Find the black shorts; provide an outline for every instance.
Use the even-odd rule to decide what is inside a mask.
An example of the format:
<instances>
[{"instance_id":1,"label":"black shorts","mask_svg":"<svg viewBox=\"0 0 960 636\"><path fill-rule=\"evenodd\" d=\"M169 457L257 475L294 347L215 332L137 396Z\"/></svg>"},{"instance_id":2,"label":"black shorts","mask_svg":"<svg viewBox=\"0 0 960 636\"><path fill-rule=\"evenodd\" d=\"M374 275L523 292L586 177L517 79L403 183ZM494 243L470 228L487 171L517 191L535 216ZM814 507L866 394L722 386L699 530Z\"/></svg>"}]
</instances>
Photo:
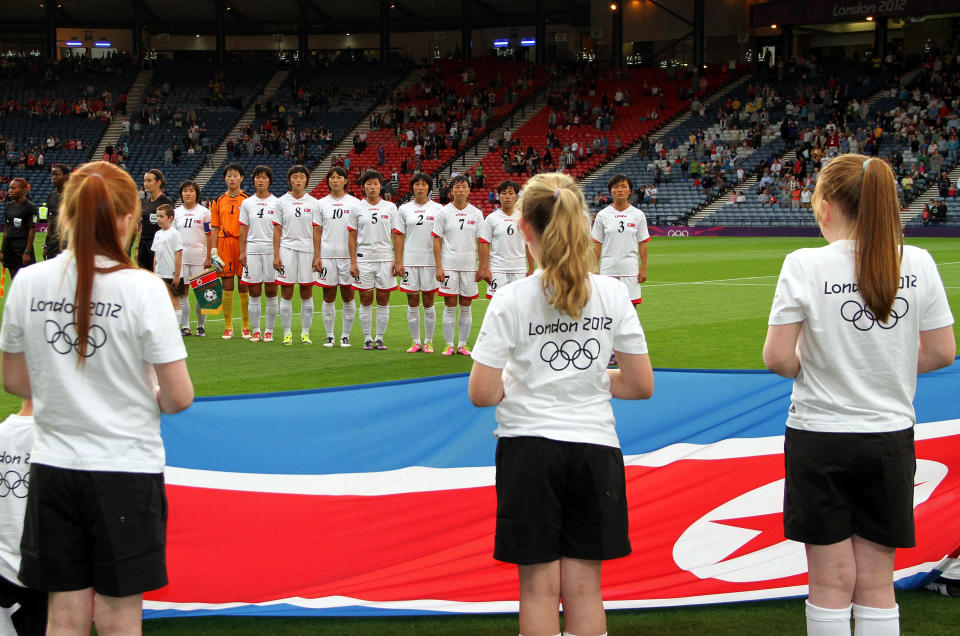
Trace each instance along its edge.
<instances>
[{"instance_id":1,"label":"black shorts","mask_svg":"<svg viewBox=\"0 0 960 636\"><path fill-rule=\"evenodd\" d=\"M175 285L172 278L161 278L166 284L171 293L175 297L182 297L186 295L186 286L183 278L181 277L179 284Z\"/></svg>"},{"instance_id":2,"label":"black shorts","mask_svg":"<svg viewBox=\"0 0 960 636\"><path fill-rule=\"evenodd\" d=\"M29 492L21 547L22 559L19 578L30 587L48 592L71 591L93 587L96 592L107 596L122 597L157 589L167 584L165 556L167 505L162 474L86 471L57 468L35 463L31 467Z\"/></svg>"},{"instance_id":3,"label":"black shorts","mask_svg":"<svg viewBox=\"0 0 960 636\"><path fill-rule=\"evenodd\" d=\"M23 262L23 257L24 253L27 249L26 243L19 243L14 241L10 241L3 244L2 252L3 264L11 273L11 277L15 277L16 273L22 268L30 264L36 263L35 249L31 247L28 252L29 258L29 263L25 265Z\"/></svg>"},{"instance_id":4,"label":"black shorts","mask_svg":"<svg viewBox=\"0 0 960 636\"><path fill-rule=\"evenodd\" d=\"M619 448L591 444L564 442L537 437L505 437L498 440L496 456L497 520L494 559L522 565L555 561L562 557L590 560L606 560L625 556L631 553L628 531L628 516L623 458Z\"/></svg>"},{"instance_id":5,"label":"black shorts","mask_svg":"<svg viewBox=\"0 0 960 636\"><path fill-rule=\"evenodd\" d=\"M787 427L785 441L784 533L787 539L817 545L833 544L855 535L888 547L915 547L913 508L914 480L916 468L913 429L882 433L824 433L805 431Z\"/></svg>"},{"instance_id":6,"label":"black shorts","mask_svg":"<svg viewBox=\"0 0 960 636\"><path fill-rule=\"evenodd\" d=\"M151 249L151 244L139 243L137 251L137 263L140 268L153 271L154 263L154 255Z\"/></svg>"},{"instance_id":7,"label":"black shorts","mask_svg":"<svg viewBox=\"0 0 960 636\"><path fill-rule=\"evenodd\" d=\"M48 594L34 589L21 587L0 576L0 608L9 608L18 603L21 607L10 617L19 636L43 636L46 630L48 603Z\"/></svg>"}]
</instances>

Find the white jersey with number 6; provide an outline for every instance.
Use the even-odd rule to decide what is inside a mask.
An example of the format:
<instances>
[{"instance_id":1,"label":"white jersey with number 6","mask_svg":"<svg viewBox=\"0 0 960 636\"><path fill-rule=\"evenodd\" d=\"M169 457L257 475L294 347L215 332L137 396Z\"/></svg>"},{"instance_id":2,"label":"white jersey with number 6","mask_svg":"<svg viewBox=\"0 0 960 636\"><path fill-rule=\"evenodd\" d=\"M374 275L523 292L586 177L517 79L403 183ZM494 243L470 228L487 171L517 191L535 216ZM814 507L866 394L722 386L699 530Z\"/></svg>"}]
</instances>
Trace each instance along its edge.
<instances>
[{"instance_id":1,"label":"white jersey with number 6","mask_svg":"<svg viewBox=\"0 0 960 636\"><path fill-rule=\"evenodd\" d=\"M327 195L320 200L313 216L313 225L322 227L321 252L322 258L327 259L335 258L348 259L349 255L347 240L347 221L349 213L359 203L358 199L346 193L343 197L335 198L331 195Z\"/></svg>"},{"instance_id":2,"label":"white jersey with number 6","mask_svg":"<svg viewBox=\"0 0 960 636\"><path fill-rule=\"evenodd\" d=\"M525 244L514 218L510 217L502 209L498 209L493 212L482 222L478 231L478 239L482 242L490 244L490 254L489 269L493 272L515 273L527 271Z\"/></svg>"},{"instance_id":3,"label":"white jersey with number 6","mask_svg":"<svg viewBox=\"0 0 960 636\"><path fill-rule=\"evenodd\" d=\"M181 205L174 210L175 227L179 231L183 244L182 261L183 265L204 265L207 253L207 238L209 225L211 218L210 210L203 206L196 204L193 208L188 209Z\"/></svg>"},{"instance_id":4,"label":"white jersey with number 6","mask_svg":"<svg viewBox=\"0 0 960 636\"><path fill-rule=\"evenodd\" d=\"M408 202L400 206L394 225L394 231L405 236L404 243L403 263L407 266L414 267L435 267L435 260L433 256L433 238L432 231L436 215L442 207L439 203L429 200L421 206L414 201Z\"/></svg>"},{"instance_id":5,"label":"white jersey with number 6","mask_svg":"<svg viewBox=\"0 0 960 636\"><path fill-rule=\"evenodd\" d=\"M394 203L380 199L376 204L371 204L365 199L357 203L350 213L347 224L348 230L357 232L357 262L390 262L394 261L393 252L392 235L393 223L397 213L397 209Z\"/></svg>"},{"instance_id":6,"label":"white jersey with number 6","mask_svg":"<svg viewBox=\"0 0 960 636\"><path fill-rule=\"evenodd\" d=\"M313 215L319 204L315 198L308 194L296 199L292 194L288 192L279 198L279 206L277 216L273 223L282 227L281 247L300 252L313 252Z\"/></svg>"},{"instance_id":7,"label":"white jersey with number 6","mask_svg":"<svg viewBox=\"0 0 960 636\"><path fill-rule=\"evenodd\" d=\"M638 244L650 240L645 214L634 206L629 206L623 211L618 210L611 205L597 213L591 233L593 240L602 245L599 273L609 275L635 275L639 272L638 251Z\"/></svg>"},{"instance_id":8,"label":"white jersey with number 6","mask_svg":"<svg viewBox=\"0 0 960 636\"><path fill-rule=\"evenodd\" d=\"M246 246L246 254L273 254L273 227L280 201L272 195L262 199L255 195L244 200L240 207L239 223L248 227Z\"/></svg>"},{"instance_id":9,"label":"white jersey with number 6","mask_svg":"<svg viewBox=\"0 0 960 636\"><path fill-rule=\"evenodd\" d=\"M481 212L474 206L467 204L462 210L457 208L453 203L449 203L438 212L434 221L433 235L442 239L441 263L444 270L457 271L477 271L477 234L483 219Z\"/></svg>"}]
</instances>

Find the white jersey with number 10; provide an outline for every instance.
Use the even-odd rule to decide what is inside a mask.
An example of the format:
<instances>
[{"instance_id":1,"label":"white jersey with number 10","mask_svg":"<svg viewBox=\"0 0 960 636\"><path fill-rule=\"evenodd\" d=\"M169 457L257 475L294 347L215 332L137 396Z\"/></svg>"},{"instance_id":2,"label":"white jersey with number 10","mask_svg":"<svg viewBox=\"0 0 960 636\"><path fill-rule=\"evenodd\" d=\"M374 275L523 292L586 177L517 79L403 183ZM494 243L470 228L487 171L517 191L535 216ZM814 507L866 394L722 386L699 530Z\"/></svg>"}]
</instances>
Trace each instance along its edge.
<instances>
[{"instance_id":1,"label":"white jersey with number 10","mask_svg":"<svg viewBox=\"0 0 960 636\"><path fill-rule=\"evenodd\" d=\"M322 258L327 259L333 258L348 259L349 255L347 241L347 217L360 201L348 193L340 198L335 198L331 195L327 195L320 200L314 212L313 225L322 227L321 252Z\"/></svg>"}]
</instances>

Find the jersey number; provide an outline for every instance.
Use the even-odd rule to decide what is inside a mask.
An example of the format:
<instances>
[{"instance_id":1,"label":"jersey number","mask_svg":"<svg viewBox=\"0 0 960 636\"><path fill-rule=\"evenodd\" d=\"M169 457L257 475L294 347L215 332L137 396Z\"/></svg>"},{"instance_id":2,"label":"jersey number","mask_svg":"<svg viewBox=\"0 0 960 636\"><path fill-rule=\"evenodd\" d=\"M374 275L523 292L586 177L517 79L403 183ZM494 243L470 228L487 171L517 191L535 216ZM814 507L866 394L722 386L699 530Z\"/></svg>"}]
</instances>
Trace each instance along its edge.
<instances>
[{"instance_id":1,"label":"jersey number","mask_svg":"<svg viewBox=\"0 0 960 636\"><path fill-rule=\"evenodd\" d=\"M409 282L409 272L405 271L403 275L402 282L406 283Z\"/></svg>"},{"instance_id":2,"label":"jersey number","mask_svg":"<svg viewBox=\"0 0 960 636\"><path fill-rule=\"evenodd\" d=\"M258 211L257 216L259 218L263 218L264 216L264 212L265 211L262 210Z\"/></svg>"},{"instance_id":3,"label":"jersey number","mask_svg":"<svg viewBox=\"0 0 960 636\"><path fill-rule=\"evenodd\" d=\"M322 267L320 273L321 278L326 278L327 274L327 267Z\"/></svg>"},{"instance_id":4,"label":"jersey number","mask_svg":"<svg viewBox=\"0 0 960 636\"><path fill-rule=\"evenodd\" d=\"M183 223L183 227L186 228L191 228L192 226L193 219L191 218L187 218L189 219L184 219Z\"/></svg>"},{"instance_id":5,"label":"jersey number","mask_svg":"<svg viewBox=\"0 0 960 636\"><path fill-rule=\"evenodd\" d=\"M464 229L464 225L465 219L459 219L460 229L462 230Z\"/></svg>"},{"instance_id":6,"label":"jersey number","mask_svg":"<svg viewBox=\"0 0 960 636\"><path fill-rule=\"evenodd\" d=\"M513 224L508 224L507 227L506 231L507 235L513 235L514 233L514 228Z\"/></svg>"},{"instance_id":7,"label":"jersey number","mask_svg":"<svg viewBox=\"0 0 960 636\"><path fill-rule=\"evenodd\" d=\"M341 209L334 209L332 215L334 219L341 219L343 216L343 210Z\"/></svg>"},{"instance_id":8,"label":"jersey number","mask_svg":"<svg viewBox=\"0 0 960 636\"><path fill-rule=\"evenodd\" d=\"M420 226L423 225L423 221L424 217L421 213L419 216L418 214L418 220L416 224L416 225Z\"/></svg>"},{"instance_id":9,"label":"jersey number","mask_svg":"<svg viewBox=\"0 0 960 636\"><path fill-rule=\"evenodd\" d=\"M378 217L376 212L372 212L371 215L371 223L373 224L377 224L378 222Z\"/></svg>"},{"instance_id":10,"label":"jersey number","mask_svg":"<svg viewBox=\"0 0 960 636\"><path fill-rule=\"evenodd\" d=\"M443 286L446 287L450 286L449 285L449 283L450 275L445 275L444 278L444 282Z\"/></svg>"},{"instance_id":11,"label":"jersey number","mask_svg":"<svg viewBox=\"0 0 960 636\"><path fill-rule=\"evenodd\" d=\"M625 230L625 226L623 221L619 221L618 233L623 233Z\"/></svg>"},{"instance_id":12,"label":"jersey number","mask_svg":"<svg viewBox=\"0 0 960 636\"><path fill-rule=\"evenodd\" d=\"M296 209L295 207L295 216L299 218L301 215L301 208L297 207Z\"/></svg>"}]
</instances>

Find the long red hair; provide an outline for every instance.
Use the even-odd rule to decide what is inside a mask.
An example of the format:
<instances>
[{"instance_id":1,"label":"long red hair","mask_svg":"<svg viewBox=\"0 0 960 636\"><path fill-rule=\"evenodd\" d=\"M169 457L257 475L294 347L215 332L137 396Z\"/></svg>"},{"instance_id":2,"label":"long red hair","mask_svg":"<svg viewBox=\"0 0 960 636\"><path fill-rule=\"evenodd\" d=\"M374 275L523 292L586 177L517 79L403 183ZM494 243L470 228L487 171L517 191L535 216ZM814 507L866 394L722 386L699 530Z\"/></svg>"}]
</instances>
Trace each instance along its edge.
<instances>
[{"instance_id":1,"label":"long red hair","mask_svg":"<svg viewBox=\"0 0 960 636\"><path fill-rule=\"evenodd\" d=\"M77 282L74 300L77 337L78 365L83 365L86 358L90 325L90 305L95 274L136 267L125 248L137 224L133 221L140 215L140 201L135 183L128 173L109 162L97 161L82 165L73 172L64 190L59 223L69 250L74 254L77 270ZM96 268L95 258L99 254L118 263L108 268ZM134 216L124 227L121 221L130 214Z\"/></svg>"}]
</instances>

